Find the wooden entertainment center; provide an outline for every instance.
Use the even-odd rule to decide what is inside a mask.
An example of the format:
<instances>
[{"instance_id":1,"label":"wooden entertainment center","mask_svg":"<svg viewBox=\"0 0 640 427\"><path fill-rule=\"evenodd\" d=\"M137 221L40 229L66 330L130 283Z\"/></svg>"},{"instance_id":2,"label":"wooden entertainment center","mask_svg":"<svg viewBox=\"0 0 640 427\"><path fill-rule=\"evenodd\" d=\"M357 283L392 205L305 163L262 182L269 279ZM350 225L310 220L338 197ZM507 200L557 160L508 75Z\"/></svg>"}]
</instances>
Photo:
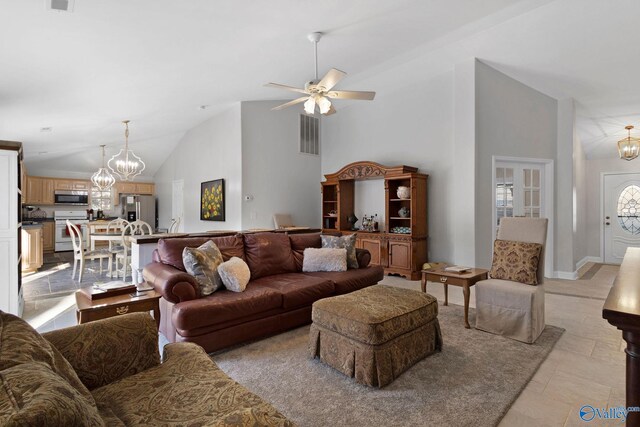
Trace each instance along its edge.
<instances>
[{"instance_id":1,"label":"wooden entertainment center","mask_svg":"<svg viewBox=\"0 0 640 427\"><path fill-rule=\"evenodd\" d=\"M361 161L347 165L335 173L325 175L325 181L321 183L322 189L322 232L328 234L339 232L343 234L357 233L357 248L368 249L371 254L371 263L383 266L386 274L397 274L413 280L419 280L423 263L427 262L427 240L428 236L427 215L427 181L428 175L419 173L417 168L404 165L393 167L387 167L370 161ZM348 218L354 214L355 180L383 179L385 195L385 221L384 230L373 232L350 229ZM400 198L397 193L400 186L409 187L410 195L406 198ZM408 216L403 217L397 212L403 207L409 210ZM400 227L407 227L408 233L391 232Z\"/></svg>"}]
</instances>

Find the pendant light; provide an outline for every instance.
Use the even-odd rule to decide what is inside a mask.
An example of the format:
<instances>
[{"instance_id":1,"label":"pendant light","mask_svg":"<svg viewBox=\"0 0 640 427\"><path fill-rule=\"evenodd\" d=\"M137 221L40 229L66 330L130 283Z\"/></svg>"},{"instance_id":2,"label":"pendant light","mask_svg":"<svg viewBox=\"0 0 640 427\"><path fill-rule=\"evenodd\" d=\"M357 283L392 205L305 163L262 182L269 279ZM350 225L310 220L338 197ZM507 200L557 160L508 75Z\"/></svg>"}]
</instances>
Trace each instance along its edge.
<instances>
[{"instance_id":1,"label":"pendant light","mask_svg":"<svg viewBox=\"0 0 640 427\"><path fill-rule=\"evenodd\" d=\"M638 157L640 153L640 138L630 137L630 132L635 126L629 125L624 128L628 131L628 136L617 143L620 158L629 161L634 159Z\"/></svg>"},{"instance_id":2,"label":"pendant light","mask_svg":"<svg viewBox=\"0 0 640 427\"><path fill-rule=\"evenodd\" d=\"M125 147L121 150L109 160L108 165L110 170L123 180L127 181L131 181L145 169L145 164L140 157L139 157L132 151L128 147L129 127L128 129L129 119L122 122L125 126Z\"/></svg>"},{"instance_id":3,"label":"pendant light","mask_svg":"<svg viewBox=\"0 0 640 427\"><path fill-rule=\"evenodd\" d=\"M115 183L115 179L111 173L105 168L105 145L101 145L102 153L102 167L99 168L97 172L92 175L91 179L92 185L96 187L101 191L105 191L109 189Z\"/></svg>"}]
</instances>

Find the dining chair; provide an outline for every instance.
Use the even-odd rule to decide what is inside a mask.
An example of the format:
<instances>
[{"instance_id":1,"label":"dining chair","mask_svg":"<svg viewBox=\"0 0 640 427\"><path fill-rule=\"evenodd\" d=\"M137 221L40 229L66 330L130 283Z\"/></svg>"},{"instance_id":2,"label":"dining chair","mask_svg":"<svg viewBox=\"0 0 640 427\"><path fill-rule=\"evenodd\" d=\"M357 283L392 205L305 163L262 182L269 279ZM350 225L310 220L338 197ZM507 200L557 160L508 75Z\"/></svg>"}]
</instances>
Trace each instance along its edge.
<instances>
[{"instance_id":1,"label":"dining chair","mask_svg":"<svg viewBox=\"0 0 640 427\"><path fill-rule=\"evenodd\" d=\"M172 220L171 224L168 230L169 233L177 233L180 225L181 219L180 217L177 218Z\"/></svg>"},{"instance_id":2,"label":"dining chair","mask_svg":"<svg viewBox=\"0 0 640 427\"><path fill-rule=\"evenodd\" d=\"M79 263L79 270L78 281L81 282L84 271L86 259L92 260L99 259L100 275L103 271L103 259L108 259L109 266L108 267L111 271L112 263L111 254L107 251L103 249L95 250L86 250L84 247L84 243L80 229L68 220L65 222L71 238L74 255L74 265L72 275L72 281L74 279L78 265Z\"/></svg>"},{"instance_id":3,"label":"dining chair","mask_svg":"<svg viewBox=\"0 0 640 427\"><path fill-rule=\"evenodd\" d=\"M144 221L140 220L136 220L127 224L123 229L121 235L121 243L123 250L120 252L116 253L116 272L118 277L120 272L122 273L122 279L125 280L127 275L127 271L130 270L131 256L131 242L128 236L141 235L149 235L153 233L153 231L150 225Z\"/></svg>"},{"instance_id":4,"label":"dining chair","mask_svg":"<svg viewBox=\"0 0 640 427\"><path fill-rule=\"evenodd\" d=\"M534 343L545 328L545 299L544 280L545 248L548 222L547 218L502 217L496 240L501 240L540 244L541 248L538 257L538 264L535 273L537 285L526 284L511 280L504 280L493 278L477 282L475 286L476 304L476 329L496 334L527 343ZM494 257L494 263L499 262Z\"/></svg>"}]
</instances>

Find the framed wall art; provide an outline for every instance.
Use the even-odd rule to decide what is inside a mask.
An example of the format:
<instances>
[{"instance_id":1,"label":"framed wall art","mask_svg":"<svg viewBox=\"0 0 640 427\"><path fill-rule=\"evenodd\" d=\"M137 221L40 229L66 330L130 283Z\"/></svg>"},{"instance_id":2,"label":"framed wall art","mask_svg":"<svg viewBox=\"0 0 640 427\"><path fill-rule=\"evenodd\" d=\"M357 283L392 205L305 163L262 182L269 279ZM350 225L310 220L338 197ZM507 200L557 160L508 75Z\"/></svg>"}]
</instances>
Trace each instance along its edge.
<instances>
[{"instance_id":1,"label":"framed wall art","mask_svg":"<svg viewBox=\"0 0 640 427\"><path fill-rule=\"evenodd\" d=\"M218 179L201 183L201 200L200 219L204 221L225 221L225 194L224 179Z\"/></svg>"}]
</instances>

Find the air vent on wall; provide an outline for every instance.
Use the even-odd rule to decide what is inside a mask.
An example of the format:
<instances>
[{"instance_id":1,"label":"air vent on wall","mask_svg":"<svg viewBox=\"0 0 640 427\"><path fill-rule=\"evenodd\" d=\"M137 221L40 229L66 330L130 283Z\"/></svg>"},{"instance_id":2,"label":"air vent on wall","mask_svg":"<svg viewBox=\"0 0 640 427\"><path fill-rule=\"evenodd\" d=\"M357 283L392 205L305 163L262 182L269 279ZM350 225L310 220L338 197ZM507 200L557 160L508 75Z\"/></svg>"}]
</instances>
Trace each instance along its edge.
<instances>
[{"instance_id":1,"label":"air vent on wall","mask_svg":"<svg viewBox=\"0 0 640 427\"><path fill-rule=\"evenodd\" d=\"M316 155L319 155L319 119L315 117L304 114L300 114L300 132L299 149L300 153Z\"/></svg>"},{"instance_id":2,"label":"air vent on wall","mask_svg":"<svg viewBox=\"0 0 640 427\"><path fill-rule=\"evenodd\" d=\"M59 12L73 12L74 2L76 0L45 0L45 5L46 9Z\"/></svg>"}]
</instances>

